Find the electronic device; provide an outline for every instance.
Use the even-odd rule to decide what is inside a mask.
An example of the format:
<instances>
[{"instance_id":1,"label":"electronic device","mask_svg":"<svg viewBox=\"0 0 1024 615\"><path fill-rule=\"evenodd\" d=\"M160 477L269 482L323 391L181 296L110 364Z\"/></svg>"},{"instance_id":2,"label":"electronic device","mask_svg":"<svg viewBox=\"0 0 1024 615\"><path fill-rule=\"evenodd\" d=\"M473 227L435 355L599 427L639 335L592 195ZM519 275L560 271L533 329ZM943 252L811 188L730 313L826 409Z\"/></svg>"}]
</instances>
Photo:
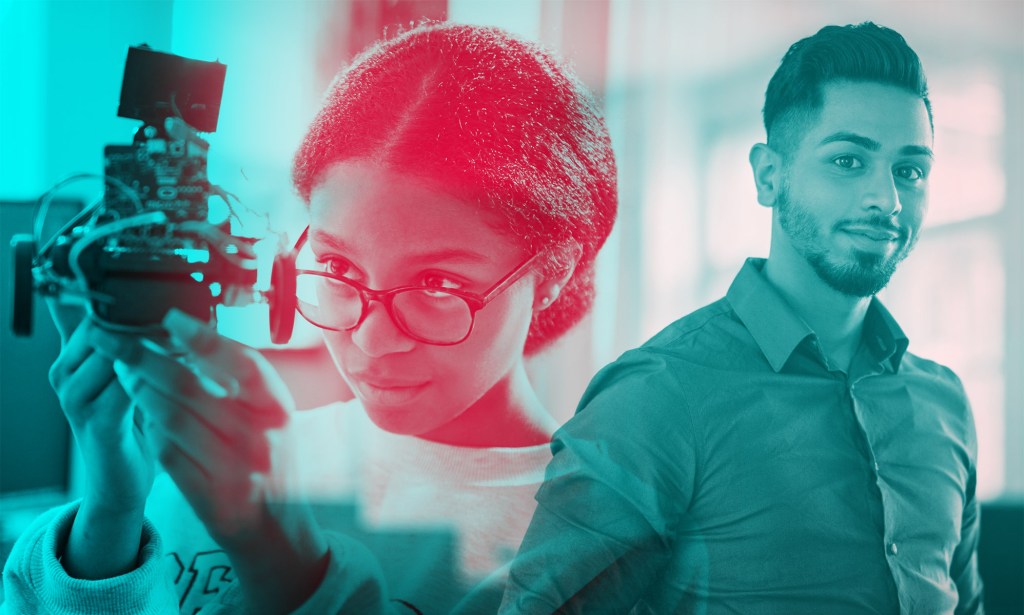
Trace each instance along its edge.
<instances>
[{"instance_id":1,"label":"electronic device","mask_svg":"<svg viewBox=\"0 0 1024 615\"><path fill-rule=\"evenodd\" d=\"M259 238L231 234L231 217L238 218L236 198L207 178L208 143L200 134L216 132L227 66L217 62L206 62L155 51L144 45L129 48L123 78L118 116L142 121L130 145L107 145L104 150L104 194L47 239L41 235L51 200L68 183L88 176L79 174L60 182L38 200L33 232L12 238L13 288L12 330L20 336L31 333L34 296L38 294L64 300L79 300L99 325L115 331L161 336L160 322L171 308L177 308L207 323L215 318L215 305L243 305L261 300L269 303L272 342L285 343L290 338L295 316L294 257L281 240L272 262L269 289L256 289L260 262L254 245ZM227 215L214 216L210 199L222 200Z\"/></svg>"}]
</instances>

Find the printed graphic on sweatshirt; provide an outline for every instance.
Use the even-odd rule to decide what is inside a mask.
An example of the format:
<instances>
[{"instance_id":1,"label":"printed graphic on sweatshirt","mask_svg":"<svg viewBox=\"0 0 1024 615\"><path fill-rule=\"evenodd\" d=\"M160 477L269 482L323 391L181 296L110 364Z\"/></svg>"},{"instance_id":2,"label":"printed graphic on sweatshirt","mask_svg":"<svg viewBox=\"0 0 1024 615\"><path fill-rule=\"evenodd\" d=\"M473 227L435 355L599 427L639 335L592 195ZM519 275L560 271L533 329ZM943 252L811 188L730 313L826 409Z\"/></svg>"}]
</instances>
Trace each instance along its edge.
<instances>
[{"instance_id":1,"label":"printed graphic on sweatshirt","mask_svg":"<svg viewBox=\"0 0 1024 615\"><path fill-rule=\"evenodd\" d=\"M180 598L180 612L193 615L199 611L202 606L216 599L218 594L227 588L228 584L234 580L234 576L229 559L221 549L195 553L187 563L181 554L174 552L168 553L167 557L170 561L168 567L171 573L175 587Z\"/></svg>"}]
</instances>

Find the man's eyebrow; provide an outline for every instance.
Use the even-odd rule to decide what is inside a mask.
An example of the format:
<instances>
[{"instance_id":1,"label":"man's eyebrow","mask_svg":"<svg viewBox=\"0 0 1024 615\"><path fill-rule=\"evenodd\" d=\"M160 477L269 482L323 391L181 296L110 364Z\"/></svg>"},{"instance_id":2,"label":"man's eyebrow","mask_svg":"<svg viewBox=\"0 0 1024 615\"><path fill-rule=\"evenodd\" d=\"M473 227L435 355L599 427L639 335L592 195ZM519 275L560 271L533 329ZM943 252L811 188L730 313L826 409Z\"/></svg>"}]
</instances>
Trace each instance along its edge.
<instances>
[{"instance_id":1,"label":"man's eyebrow","mask_svg":"<svg viewBox=\"0 0 1024 615\"><path fill-rule=\"evenodd\" d=\"M901 155L908 156L924 156L933 159L935 158L931 149L925 146L913 145L909 145L901 148L899 152Z\"/></svg>"},{"instance_id":2,"label":"man's eyebrow","mask_svg":"<svg viewBox=\"0 0 1024 615\"><path fill-rule=\"evenodd\" d=\"M850 142L870 151L876 152L881 149L881 143L870 138L850 132L838 132L823 138L819 145L824 145L836 142ZM899 155L910 156L924 156L933 159L935 158L931 149L925 146L917 145L907 145L899 149Z\"/></svg>"},{"instance_id":3,"label":"man's eyebrow","mask_svg":"<svg viewBox=\"0 0 1024 615\"><path fill-rule=\"evenodd\" d=\"M881 148L881 143L870 138L850 132L838 132L824 138L819 144L819 146L837 142L849 142L860 146L871 151L879 151Z\"/></svg>"}]
</instances>

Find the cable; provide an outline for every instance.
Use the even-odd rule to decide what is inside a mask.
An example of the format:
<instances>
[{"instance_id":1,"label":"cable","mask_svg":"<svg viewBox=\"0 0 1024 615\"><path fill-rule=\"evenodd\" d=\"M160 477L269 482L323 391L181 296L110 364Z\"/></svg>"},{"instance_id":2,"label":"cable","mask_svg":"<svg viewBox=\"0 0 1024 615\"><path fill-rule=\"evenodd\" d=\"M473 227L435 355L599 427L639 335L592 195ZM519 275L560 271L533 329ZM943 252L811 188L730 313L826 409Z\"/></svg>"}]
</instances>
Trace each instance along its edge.
<instances>
[{"instance_id":1,"label":"cable","mask_svg":"<svg viewBox=\"0 0 1024 615\"><path fill-rule=\"evenodd\" d=\"M38 249L34 259L33 265L38 265L41 258L45 257L48 252L60 237L77 225L84 219L98 209L103 202L103 197L98 197L94 201L84 208L65 224L47 240L45 244Z\"/></svg>"},{"instance_id":2,"label":"cable","mask_svg":"<svg viewBox=\"0 0 1024 615\"><path fill-rule=\"evenodd\" d=\"M84 289L86 295L96 299L95 294L88 291L88 282L78 262L85 248L105 237L118 233L129 228L167 223L167 215L161 211L156 211L137 215L102 225L79 239L71 249L69 255L69 265L80 287ZM108 329L126 332L132 332L149 331L153 327L129 327L108 322L96 315L91 303L87 303L87 312L95 321L103 323Z\"/></svg>"},{"instance_id":3,"label":"cable","mask_svg":"<svg viewBox=\"0 0 1024 615\"><path fill-rule=\"evenodd\" d=\"M110 235L118 233L126 229L141 226L167 223L167 215L161 211L155 211L134 216L105 224L95 229L78 240L71 249L69 255L69 265L80 284L87 288L87 282L78 261L85 248L99 240Z\"/></svg>"},{"instance_id":4,"label":"cable","mask_svg":"<svg viewBox=\"0 0 1024 615\"><path fill-rule=\"evenodd\" d=\"M255 260L257 256L251 245L241 242L236 242L236 238L205 222L193 221L187 221L172 226L173 230L192 232L206 240L223 256L233 264L242 269L253 269L257 266ZM229 246L235 248L237 252L229 252Z\"/></svg>"},{"instance_id":5,"label":"cable","mask_svg":"<svg viewBox=\"0 0 1024 615\"><path fill-rule=\"evenodd\" d=\"M42 234L48 210L56 192L71 183L84 179L101 179L106 183L114 186L123 192L132 202L140 213L144 211L144 207L137 193L123 182L113 177L91 173L78 173L70 176L58 182L38 198L33 216L33 236L35 244L38 245L42 243ZM69 228L66 224L58 234L65 232ZM38 251L36 257L38 259Z\"/></svg>"},{"instance_id":6,"label":"cable","mask_svg":"<svg viewBox=\"0 0 1024 615\"><path fill-rule=\"evenodd\" d=\"M187 124L182 115L176 103L176 97L177 91L173 91L170 95L170 103L171 109L175 116Z\"/></svg>"}]
</instances>

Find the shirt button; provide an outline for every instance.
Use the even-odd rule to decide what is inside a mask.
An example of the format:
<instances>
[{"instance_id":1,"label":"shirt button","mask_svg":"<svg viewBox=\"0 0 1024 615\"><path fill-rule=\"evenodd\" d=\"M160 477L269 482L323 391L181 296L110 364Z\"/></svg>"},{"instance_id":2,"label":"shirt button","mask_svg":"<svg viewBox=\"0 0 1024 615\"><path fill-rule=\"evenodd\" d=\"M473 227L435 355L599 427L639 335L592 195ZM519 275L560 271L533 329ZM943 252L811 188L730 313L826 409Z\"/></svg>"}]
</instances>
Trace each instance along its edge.
<instances>
[{"instance_id":1,"label":"shirt button","mask_svg":"<svg viewBox=\"0 0 1024 615\"><path fill-rule=\"evenodd\" d=\"M890 546L890 553L895 557L898 553L898 548L896 543L891 543Z\"/></svg>"}]
</instances>

